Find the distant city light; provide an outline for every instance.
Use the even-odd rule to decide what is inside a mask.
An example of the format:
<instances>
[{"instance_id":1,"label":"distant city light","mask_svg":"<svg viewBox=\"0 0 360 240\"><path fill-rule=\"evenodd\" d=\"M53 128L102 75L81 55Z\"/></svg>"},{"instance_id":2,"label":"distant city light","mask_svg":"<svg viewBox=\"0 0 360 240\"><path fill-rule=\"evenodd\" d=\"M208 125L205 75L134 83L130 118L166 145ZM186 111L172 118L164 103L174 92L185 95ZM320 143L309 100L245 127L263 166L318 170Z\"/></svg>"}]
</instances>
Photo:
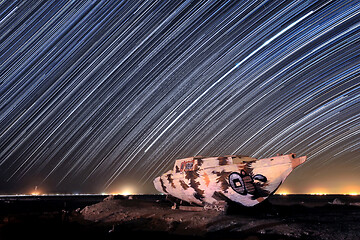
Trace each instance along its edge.
<instances>
[{"instance_id":1,"label":"distant city light","mask_svg":"<svg viewBox=\"0 0 360 240\"><path fill-rule=\"evenodd\" d=\"M321 195L319 196L324 195L328 195L328 193L318 192L314 192L316 193L310 193L310 195Z\"/></svg>"},{"instance_id":2,"label":"distant city light","mask_svg":"<svg viewBox=\"0 0 360 240\"><path fill-rule=\"evenodd\" d=\"M129 191L124 191L120 193L120 195L124 195L125 196L133 194Z\"/></svg>"},{"instance_id":3,"label":"distant city light","mask_svg":"<svg viewBox=\"0 0 360 240\"><path fill-rule=\"evenodd\" d=\"M41 194L38 188L38 186L35 186L33 192L32 190L31 195L40 195Z\"/></svg>"},{"instance_id":4,"label":"distant city light","mask_svg":"<svg viewBox=\"0 0 360 240\"><path fill-rule=\"evenodd\" d=\"M115 190L113 194L116 195L121 195L126 196L136 194L137 191L136 190L133 186L129 185L121 186L119 190Z\"/></svg>"}]
</instances>

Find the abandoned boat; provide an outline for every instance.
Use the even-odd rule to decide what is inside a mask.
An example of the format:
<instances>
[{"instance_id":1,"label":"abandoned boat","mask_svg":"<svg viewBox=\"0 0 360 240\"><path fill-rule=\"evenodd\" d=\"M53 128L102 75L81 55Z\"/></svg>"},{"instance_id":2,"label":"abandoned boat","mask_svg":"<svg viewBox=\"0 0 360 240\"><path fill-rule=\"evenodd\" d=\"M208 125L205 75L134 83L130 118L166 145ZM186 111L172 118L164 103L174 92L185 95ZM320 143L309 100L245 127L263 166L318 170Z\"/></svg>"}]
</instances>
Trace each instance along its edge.
<instances>
[{"instance_id":1,"label":"abandoned boat","mask_svg":"<svg viewBox=\"0 0 360 240\"><path fill-rule=\"evenodd\" d=\"M154 180L154 186L158 191L189 203L203 206L208 205L214 205L225 202L235 202L245 206L253 206L263 201L277 190L291 172L295 168L306 161L306 156L297 158L295 153L284 155L280 155L268 158L258 159L246 156L234 155L230 155L222 157L206 157L198 156L181 159L176 160L173 169L168 171Z\"/></svg>"}]
</instances>

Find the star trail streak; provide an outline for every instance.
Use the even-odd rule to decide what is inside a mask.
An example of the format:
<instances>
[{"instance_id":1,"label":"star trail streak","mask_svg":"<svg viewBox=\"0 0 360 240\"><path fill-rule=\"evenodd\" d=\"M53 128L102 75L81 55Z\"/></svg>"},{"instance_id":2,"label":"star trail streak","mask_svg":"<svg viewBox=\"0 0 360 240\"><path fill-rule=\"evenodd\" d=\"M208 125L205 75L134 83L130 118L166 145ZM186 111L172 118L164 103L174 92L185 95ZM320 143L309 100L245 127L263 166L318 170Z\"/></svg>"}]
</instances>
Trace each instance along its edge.
<instances>
[{"instance_id":1,"label":"star trail streak","mask_svg":"<svg viewBox=\"0 0 360 240\"><path fill-rule=\"evenodd\" d=\"M331 192L341 192L351 184L359 193L360 142L360 1L343 1L1 1L0 6L0 193L28 192L36 186L49 192L92 192L115 191L128 183L137 186L139 192L153 192L152 179L171 167L176 158L200 155L206 156L236 154L265 157L279 153L295 153L308 156L309 161L294 172L283 186L293 192L311 192L316 187L325 187Z\"/></svg>"}]
</instances>

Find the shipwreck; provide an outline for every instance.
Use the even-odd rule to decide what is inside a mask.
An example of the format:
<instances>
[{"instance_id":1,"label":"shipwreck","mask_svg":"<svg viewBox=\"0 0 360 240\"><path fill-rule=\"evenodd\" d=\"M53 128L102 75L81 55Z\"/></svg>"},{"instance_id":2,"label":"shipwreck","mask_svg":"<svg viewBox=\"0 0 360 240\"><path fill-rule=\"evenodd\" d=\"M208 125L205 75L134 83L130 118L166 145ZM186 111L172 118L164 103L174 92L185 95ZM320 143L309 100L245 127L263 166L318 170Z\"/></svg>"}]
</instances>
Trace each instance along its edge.
<instances>
[{"instance_id":1,"label":"shipwreck","mask_svg":"<svg viewBox=\"0 0 360 240\"><path fill-rule=\"evenodd\" d=\"M154 186L158 191L183 201L199 206L219 205L223 203L235 202L248 207L253 206L263 201L276 191L292 171L295 168L306 161L307 156L297 157L295 153L284 155L280 155L268 158L258 159L252 157L237 155L229 155L221 157L206 157L198 156L181 159L176 160L173 169L168 171L154 180Z\"/></svg>"}]
</instances>

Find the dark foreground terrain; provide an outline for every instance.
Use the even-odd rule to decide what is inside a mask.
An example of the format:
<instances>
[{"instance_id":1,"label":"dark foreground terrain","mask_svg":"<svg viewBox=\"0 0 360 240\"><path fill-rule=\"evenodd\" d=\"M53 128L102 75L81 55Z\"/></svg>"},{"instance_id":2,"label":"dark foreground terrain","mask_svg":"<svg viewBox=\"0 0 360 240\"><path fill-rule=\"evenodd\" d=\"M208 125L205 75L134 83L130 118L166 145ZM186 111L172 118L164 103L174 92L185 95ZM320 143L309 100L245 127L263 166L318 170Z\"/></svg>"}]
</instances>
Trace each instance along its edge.
<instances>
[{"instance_id":1,"label":"dark foreground terrain","mask_svg":"<svg viewBox=\"0 0 360 240\"><path fill-rule=\"evenodd\" d=\"M360 239L360 198L356 196L329 195L325 196L294 195L286 196L275 195L262 204L252 208L246 208L234 205L230 205L225 213L213 210L197 211L171 210L172 204L161 195L109 196L91 195L93 196L44 196L0 197L0 239L21 239L25 238L44 239L123 239L131 236L135 238L143 237L157 239L245 239L249 240L264 239Z\"/></svg>"}]
</instances>

